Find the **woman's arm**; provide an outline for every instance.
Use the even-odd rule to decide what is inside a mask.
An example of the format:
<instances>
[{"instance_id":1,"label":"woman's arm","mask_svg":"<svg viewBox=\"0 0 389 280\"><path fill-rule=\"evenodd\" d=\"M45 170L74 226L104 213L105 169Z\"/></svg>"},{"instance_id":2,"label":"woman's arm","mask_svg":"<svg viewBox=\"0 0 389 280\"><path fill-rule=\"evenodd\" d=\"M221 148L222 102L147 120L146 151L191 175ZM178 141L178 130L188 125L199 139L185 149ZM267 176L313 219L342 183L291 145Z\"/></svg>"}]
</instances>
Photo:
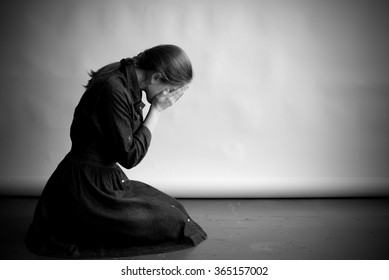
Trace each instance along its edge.
<instances>
[{"instance_id":1,"label":"woman's arm","mask_svg":"<svg viewBox=\"0 0 389 280\"><path fill-rule=\"evenodd\" d=\"M143 125L148 128L151 133L153 134L155 128L158 122L160 115L161 112L154 106L151 106L144 122Z\"/></svg>"}]
</instances>

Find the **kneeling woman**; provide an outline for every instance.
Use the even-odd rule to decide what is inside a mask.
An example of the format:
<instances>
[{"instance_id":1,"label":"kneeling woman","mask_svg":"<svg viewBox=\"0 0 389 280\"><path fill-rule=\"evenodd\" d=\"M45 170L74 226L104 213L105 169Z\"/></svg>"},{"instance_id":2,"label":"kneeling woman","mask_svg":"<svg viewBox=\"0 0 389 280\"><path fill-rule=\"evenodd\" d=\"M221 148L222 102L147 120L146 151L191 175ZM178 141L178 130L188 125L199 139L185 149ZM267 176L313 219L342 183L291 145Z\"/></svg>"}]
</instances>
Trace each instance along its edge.
<instances>
[{"instance_id":1,"label":"kneeling woman","mask_svg":"<svg viewBox=\"0 0 389 280\"><path fill-rule=\"evenodd\" d=\"M70 132L72 149L60 163L46 184L35 211L34 218L26 237L26 243L29 249L36 254L69 258L120 257L167 252L195 246L206 239L207 235L197 223L193 221L180 203L166 194L142 182L129 180L117 163L128 169L134 167L144 158L150 144L152 133L158 121L160 113L175 103L183 94L192 78L192 66L187 56L179 47L172 45L161 45L146 50L133 58L128 58L105 66L96 72L92 72L85 92L75 110ZM146 93L147 100L152 105L144 121L142 114L142 90Z\"/></svg>"}]
</instances>

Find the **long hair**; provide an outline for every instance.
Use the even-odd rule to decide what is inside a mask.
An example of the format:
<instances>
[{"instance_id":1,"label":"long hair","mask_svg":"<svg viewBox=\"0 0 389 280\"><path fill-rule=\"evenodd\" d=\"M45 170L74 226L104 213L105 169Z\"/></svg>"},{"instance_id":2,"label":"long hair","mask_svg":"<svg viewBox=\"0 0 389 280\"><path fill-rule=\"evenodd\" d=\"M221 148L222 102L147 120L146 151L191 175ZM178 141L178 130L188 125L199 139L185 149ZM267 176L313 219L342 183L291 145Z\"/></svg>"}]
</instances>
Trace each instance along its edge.
<instances>
[{"instance_id":1,"label":"long hair","mask_svg":"<svg viewBox=\"0 0 389 280\"><path fill-rule=\"evenodd\" d=\"M160 45L147 49L131 59L137 68L150 72L156 72L160 73L162 77L161 80L166 83L174 85L184 85L190 83L193 77L193 72L190 60L184 51L180 47L173 45ZM97 78L111 73L117 70L120 66L120 62L115 62L102 67L96 71L91 70L89 73L90 79L85 87L88 88L92 85Z\"/></svg>"},{"instance_id":2,"label":"long hair","mask_svg":"<svg viewBox=\"0 0 389 280\"><path fill-rule=\"evenodd\" d=\"M166 83L177 85L183 85L191 82L193 76L193 72L192 67L190 60L186 54L182 49L177 46L173 45L160 45L155 47L148 49L134 57L135 65L141 69L154 72L159 72L162 76L162 81Z\"/></svg>"}]
</instances>

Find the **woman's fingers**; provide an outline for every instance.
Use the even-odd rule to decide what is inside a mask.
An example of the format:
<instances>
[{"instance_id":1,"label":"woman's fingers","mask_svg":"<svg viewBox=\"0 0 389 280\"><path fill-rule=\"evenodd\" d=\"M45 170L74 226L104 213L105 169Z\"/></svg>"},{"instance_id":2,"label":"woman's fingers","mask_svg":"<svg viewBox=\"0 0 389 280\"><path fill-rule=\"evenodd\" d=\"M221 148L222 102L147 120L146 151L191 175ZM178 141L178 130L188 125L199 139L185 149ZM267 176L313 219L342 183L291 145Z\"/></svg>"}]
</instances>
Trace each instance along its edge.
<instances>
[{"instance_id":1,"label":"woman's fingers","mask_svg":"<svg viewBox=\"0 0 389 280\"><path fill-rule=\"evenodd\" d=\"M181 98L184 93L188 87L186 86L184 86L170 92L166 93L166 91L164 91L164 96L169 100L171 104L173 104L180 98Z\"/></svg>"},{"instance_id":2,"label":"woman's fingers","mask_svg":"<svg viewBox=\"0 0 389 280\"><path fill-rule=\"evenodd\" d=\"M172 93L172 99L176 101L183 95L187 88L181 88L176 90L170 93Z\"/></svg>"},{"instance_id":3,"label":"woman's fingers","mask_svg":"<svg viewBox=\"0 0 389 280\"><path fill-rule=\"evenodd\" d=\"M186 85L185 87L183 87L175 91L176 92L173 96L172 99L173 97L174 102L178 101L178 99L180 99L188 88Z\"/></svg>"},{"instance_id":4,"label":"woman's fingers","mask_svg":"<svg viewBox=\"0 0 389 280\"><path fill-rule=\"evenodd\" d=\"M175 96L175 95L182 96L182 95L188 88L188 86L186 85L184 86L183 86L179 88L168 93L168 95Z\"/></svg>"},{"instance_id":5,"label":"woman's fingers","mask_svg":"<svg viewBox=\"0 0 389 280\"><path fill-rule=\"evenodd\" d=\"M188 87L189 86L184 86L172 91L165 90L163 91L154 98L153 103L155 105L159 108L160 111L164 110L171 106L180 99Z\"/></svg>"}]
</instances>

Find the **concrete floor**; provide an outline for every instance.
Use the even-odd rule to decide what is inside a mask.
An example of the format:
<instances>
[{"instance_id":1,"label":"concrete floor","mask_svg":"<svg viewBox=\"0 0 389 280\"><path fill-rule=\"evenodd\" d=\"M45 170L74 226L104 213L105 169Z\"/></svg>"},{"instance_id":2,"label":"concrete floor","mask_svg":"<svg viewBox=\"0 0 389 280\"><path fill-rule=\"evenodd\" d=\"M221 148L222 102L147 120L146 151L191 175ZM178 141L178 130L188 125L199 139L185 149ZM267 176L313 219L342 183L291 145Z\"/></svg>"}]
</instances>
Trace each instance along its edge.
<instances>
[{"instance_id":1,"label":"concrete floor","mask_svg":"<svg viewBox=\"0 0 389 280\"><path fill-rule=\"evenodd\" d=\"M209 238L197 247L182 251L153 255L134 257L124 259L160 260L179 259L259 259L275 260L279 259L288 260L320 260L361 259L366 260L389 259L389 198L368 198L364 199L199 199L184 199L180 200L193 218L203 227L208 234ZM0 197L0 259L46 259L29 252L24 245L23 240L37 202L37 198Z\"/></svg>"}]
</instances>

